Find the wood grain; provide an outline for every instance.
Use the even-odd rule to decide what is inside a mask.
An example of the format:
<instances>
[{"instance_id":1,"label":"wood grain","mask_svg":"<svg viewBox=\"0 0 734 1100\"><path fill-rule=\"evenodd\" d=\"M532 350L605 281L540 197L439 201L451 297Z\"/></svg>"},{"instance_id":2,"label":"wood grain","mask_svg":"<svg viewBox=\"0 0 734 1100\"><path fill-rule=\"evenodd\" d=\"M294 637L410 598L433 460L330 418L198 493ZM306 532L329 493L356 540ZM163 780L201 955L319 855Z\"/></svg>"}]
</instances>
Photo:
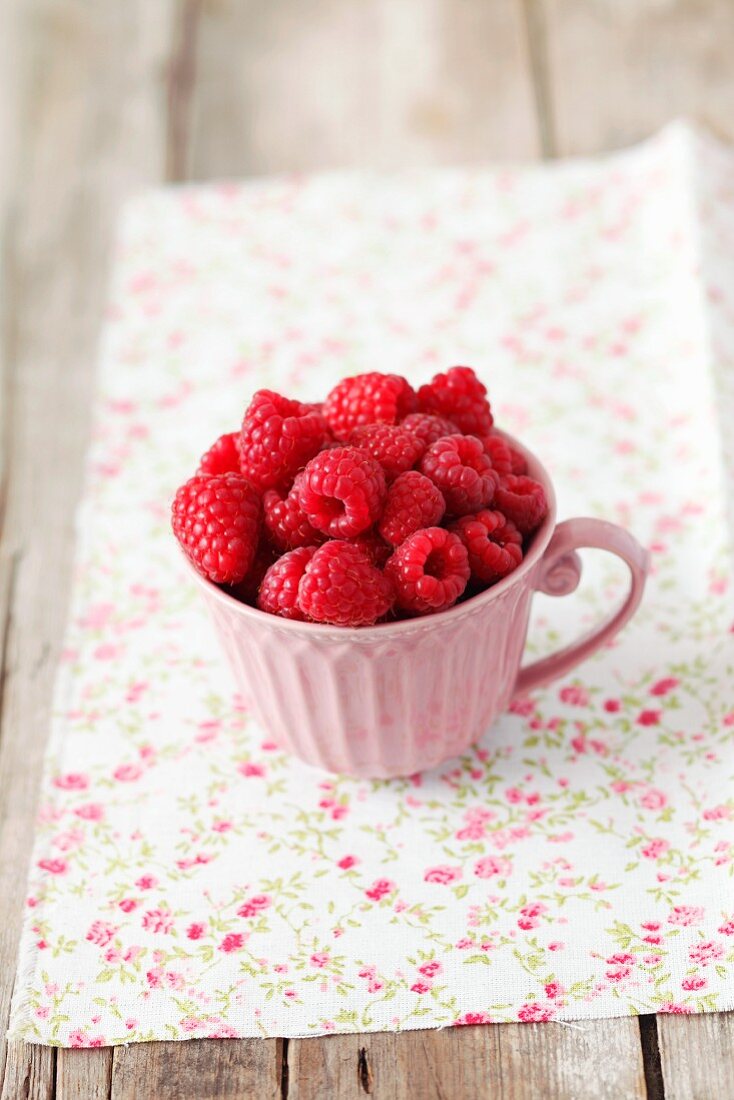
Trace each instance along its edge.
<instances>
[{"instance_id":1,"label":"wood grain","mask_svg":"<svg viewBox=\"0 0 734 1100\"><path fill-rule=\"evenodd\" d=\"M548 49L547 66L550 103L545 106L552 125L555 155L583 154L624 146L646 137L672 118L682 115L692 116L734 139L734 81L732 77L732 50L734 43L734 4L729 0L525 0L539 8L543 36Z\"/></svg>"},{"instance_id":2,"label":"wood grain","mask_svg":"<svg viewBox=\"0 0 734 1100\"><path fill-rule=\"evenodd\" d=\"M281 1100L281 1040L220 1041L191 1040L183 1042L160 1042L115 1048L111 1093L111 1100L142 1100L145 1096L161 1100L245 1100Z\"/></svg>"},{"instance_id":3,"label":"wood grain","mask_svg":"<svg viewBox=\"0 0 734 1100\"><path fill-rule=\"evenodd\" d=\"M59 1049L57 1052L55 1100L109 1100L112 1076L113 1048L82 1050Z\"/></svg>"},{"instance_id":4,"label":"wood grain","mask_svg":"<svg viewBox=\"0 0 734 1100\"><path fill-rule=\"evenodd\" d=\"M635 1019L605 1021L585 1021L570 1027L559 1025L510 1025L324 1038L290 1041L288 1049L288 1100L317 1100L320 1096L356 1097L372 1096L375 1100L410 1100L414 1098L451 1097L473 1100L490 1096L507 1100L577 1100L593 1094L599 1100L632 1100L646 1097L644 1070Z\"/></svg>"},{"instance_id":5,"label":"wood grain","mask_svg":"<svg viewBox=\"0 0 734 1100\"><path fill-rule=\"evenodd\" d=\"M665 1096L667 1100L728 1100L734 1097L734 1013L690 1016L657 1016L660 1054Z\"/></svg>"},{"instance_id":6,"label":"wood grain","mask_svg":"<svg viewBox=\"0 0 734 1100\"><path fill-rule=\"evenodd\" d=\"M534 156L539 148L521 7L516 2L488 3L484 0L312 0L305 15L301 0L281 0L277 3L217 1L203 8L199 25L189 174L197 179L357 165L377 167Z\"/></svg>"},{"instance_id":7,"label":"wood grain","mask_svg":"<svg viewBox=\"0 0 734 1100\"><path fill-rule=\"evenodd\" d=\"M5 1032L40 771L48 728L51 690L66 612L74 537L74 518L89 420L91 379L104 292L110 236L119 201L134 186L162 176L164 151L161 75L167 40L168 4L58 2L35 0L14 11L14 35L21 71L18 80L27 93L15 135L15 160L4 210L4 275L8 301L4 330L4 357L10 370L4 398L9 474L0 559L0 590L6 597L0 750L0 997L0 1066L5 1055ZM51 1096L54 1088L55 1050L13 1044L7 1057L3 1097Z\"/></svg>"}]
</instances>

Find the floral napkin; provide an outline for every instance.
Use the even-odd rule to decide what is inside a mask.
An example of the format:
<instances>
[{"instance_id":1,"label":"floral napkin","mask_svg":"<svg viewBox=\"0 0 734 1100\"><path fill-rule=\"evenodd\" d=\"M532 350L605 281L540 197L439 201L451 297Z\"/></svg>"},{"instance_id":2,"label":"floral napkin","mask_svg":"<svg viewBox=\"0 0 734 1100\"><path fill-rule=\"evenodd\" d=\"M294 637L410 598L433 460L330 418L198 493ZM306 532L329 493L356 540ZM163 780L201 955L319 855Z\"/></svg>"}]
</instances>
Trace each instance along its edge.
<instances>
[{"instance_id":1,"label":"floral napkin","mask_svg":"<svg viewBox=\"0 0 734 1100\"><path fill-rule=\"evenodd\" d=\"M734 341L734 156L679 124L635 150L602 159L540 167L320 176L155 190L132 202L124 217L100 371L96 423L81 514L74 595L58 685L11 1026L11 1037L75 1047L186 1037L289 1036L500 1022L604 1017L651 1011L689 1013L734 1007L734 855L732 619L725 482ZM263 385L313 401L343 375L374 369L400 372L417 382L456 362L475 365L488 386L498 421L540 453L558 484L560 516L599 515L629 527L653 552L654 572L641 611L617 641L567 679L514 706L465 757L402 781L359 781L311 770L283 754L237 698L196 591L183 570L167 523L170 497L216 434L236 428L249 394ZM611 611L628 581L613 559L586 554L586 580L573 598L536 597L528 655L548 651Z\"/></svg>"}]
</instances>

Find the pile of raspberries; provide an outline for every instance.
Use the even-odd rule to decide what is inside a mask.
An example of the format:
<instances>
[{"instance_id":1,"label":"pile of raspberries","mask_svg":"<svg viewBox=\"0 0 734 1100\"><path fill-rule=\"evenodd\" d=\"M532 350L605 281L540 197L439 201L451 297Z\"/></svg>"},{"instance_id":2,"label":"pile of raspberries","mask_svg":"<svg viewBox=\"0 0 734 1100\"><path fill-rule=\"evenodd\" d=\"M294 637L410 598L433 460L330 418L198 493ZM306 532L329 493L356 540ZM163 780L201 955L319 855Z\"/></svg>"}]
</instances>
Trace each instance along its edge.
<instances>
[{"instance_id":1,"label":"pile of raspberries","mask_svg":"<svg viewBox=\"0 0 734 1100\"><path fill-rule=\"evenodd\" d=\"M495 431L486 389L470 367L456 365L416 391L399 375L372 372L341 380L321 404L305 404L265 389L254 393L240 431L222 435L202 458L196 475L178 490L172 508L172 526L177 539L199 572L240 600L286 619L355 627L440 612L490 586L515 569L523 558L523 546L547 514L547 502L542 485L527 475L526 460Z\"/></svg>"}]
</instances>

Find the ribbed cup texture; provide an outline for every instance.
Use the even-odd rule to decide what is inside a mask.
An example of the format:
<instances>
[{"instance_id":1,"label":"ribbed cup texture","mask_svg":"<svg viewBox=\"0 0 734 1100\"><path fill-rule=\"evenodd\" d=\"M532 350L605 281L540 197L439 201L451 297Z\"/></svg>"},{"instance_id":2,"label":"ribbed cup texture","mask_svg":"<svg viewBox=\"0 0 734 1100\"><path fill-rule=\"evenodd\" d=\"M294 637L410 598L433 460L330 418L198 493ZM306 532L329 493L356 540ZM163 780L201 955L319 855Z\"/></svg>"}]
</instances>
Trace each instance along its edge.
<instances>
[{"instance_id":1,"label":"ribbed cup texture","mask_svg":"<svg viewBox=\"0 0 734 1100\"><path fill-rule=\"evenodd\" d=\"M412 774L434 766L458 754L479 738L510 700L525 642L534 574L530 570L490 599L479 597L432 621L431 616L394 627L332 630L282 621L244 607L206 583L202 588L219 637L234 672L238 688L269 735L282 747L313 766L361 777L387 778Z\"/></svg>"}]
</instances>

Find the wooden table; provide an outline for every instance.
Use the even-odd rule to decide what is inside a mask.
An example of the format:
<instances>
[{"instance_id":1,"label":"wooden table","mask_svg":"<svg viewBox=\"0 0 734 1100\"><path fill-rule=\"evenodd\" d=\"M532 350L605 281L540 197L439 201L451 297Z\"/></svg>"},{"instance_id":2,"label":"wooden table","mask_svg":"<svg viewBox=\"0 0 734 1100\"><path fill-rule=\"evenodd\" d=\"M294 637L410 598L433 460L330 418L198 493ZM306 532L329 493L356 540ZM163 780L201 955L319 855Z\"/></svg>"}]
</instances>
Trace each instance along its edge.
<instances>
[{"instance_id":1,"label":"wooden table","mask_svg":"<svg viewBox=\"0 0 734 1100\"><path fill-rule=\"evenodd\" d=\"M385 166L534 158L592 152L637 140L677 113L693 114L734 140L734 3L730 0L126 0L0 0L0 207L3 219L3 302L2 477L0 481L0 708L0 1023L5 1031L53 678L67 608L74 521L90 419L90 393L114 221L121 199L144 184L347 165ZM80 1052L0 1043L4 1098L286 1097L467 1098L592 1097L723 1100L734 1095L734 1021L721 1014L691 1017L653 1016L564 1025L520 1025L298 1040L162 1043Z\"/></svg>"}]
</instances>

